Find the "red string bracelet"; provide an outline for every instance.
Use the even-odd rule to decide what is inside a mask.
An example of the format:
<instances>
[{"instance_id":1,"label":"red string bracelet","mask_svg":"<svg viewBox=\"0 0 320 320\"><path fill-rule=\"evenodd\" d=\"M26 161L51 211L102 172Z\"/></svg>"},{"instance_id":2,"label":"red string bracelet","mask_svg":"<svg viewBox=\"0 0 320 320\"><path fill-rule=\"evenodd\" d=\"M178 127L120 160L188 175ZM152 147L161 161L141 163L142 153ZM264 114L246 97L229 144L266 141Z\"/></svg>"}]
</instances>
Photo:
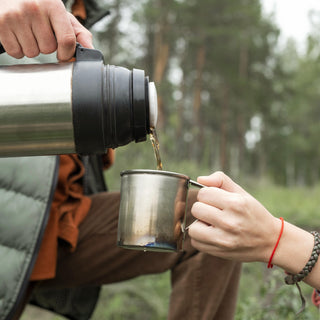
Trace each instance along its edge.
<instances>
[{"instance_id":1,"label":"red string bracelet","mask_svg":"<svg viewBox=\"0 0 320 320\"><path fill-rule=\"evenodd\" d=\"M279 219L281 220L281 228L278 239L272 252L269 260L268 265L267 267L269 268L273 268L272 260L279 243L281 237L283 233L284 225L284 220L281 216Z\"/></svg>"}]
</instances>

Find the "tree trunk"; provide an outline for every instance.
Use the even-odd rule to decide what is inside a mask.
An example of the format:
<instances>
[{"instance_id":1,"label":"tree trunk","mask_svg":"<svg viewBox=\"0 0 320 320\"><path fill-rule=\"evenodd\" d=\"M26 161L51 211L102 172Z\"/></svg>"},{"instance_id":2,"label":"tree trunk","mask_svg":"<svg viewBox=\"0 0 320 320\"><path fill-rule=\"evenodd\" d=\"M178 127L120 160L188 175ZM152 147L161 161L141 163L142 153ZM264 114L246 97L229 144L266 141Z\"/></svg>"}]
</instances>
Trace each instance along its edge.
<instances>
[{"instance_id":1,"label":"tree trunk","mask_svg":"<svg viewBox=\"0 0 320 320\"><path fill-rule=\"evenodd\" d=\"M168 12L165 1L158 1L157 4L159 8L160 15L155 29L156 31L154 37L154 63L153 80L157 85L161 87L161 83L163 80L166 69L168 65L169 55L170 48L168 40L166 38L170 31L170 28L168 20ZM158 127L162 128L165 122L165 117L163 101L162 95L160 90L158 90Z\"/></svg>"},{"instance_id":2,"label":"tree trunk","mask_svg":"<svg viewBox=\"0 0 320 320\"><path fill-rule=\"evenodd\" d=\"M204 145L204 130L203 132L204 126L200 115L201 101L201 96L203 81L203 70L205 65L206 57L206 49L203 41L203 44L198 48L196 58L196 76L194 90L194 101L193 105L194 113L194 124L197 129L196 131L197 133L196 142L194 145L195 156L199 161L202 157L202 152Z\"/></svg>"},{"instance_id":3,"label":"tree trunk","mask_svg":"<svg viewBox=\"0 0 320 320\"><path fill-rule=\"evenodd\" d=\"M245 116L244 114L245 110L239 110L237 117L237 137L238 159L238 172L241 172L241 168L244 160L244 152L245 146L244 142L245 130ZM248 50L245 43L240 47L239 62L239 79L241 84L240 88L246 86L248 78ZM245 105L241 102L240 107L245 107ZM242 101L245 101L243 97Z\"/></svg>"},{"instance_id":4,"label":"tree trunk","mask_svg":"<svg viewBox=\"0 0 320 320\"><path fill-rule=\"evenodd\" d=\"M229 90L226 84L222 86L222 97L221 110L220 131L220 167L222 171L228 172L229 167L227 153L227 142L228 128L227 123L228 125L229 111Z\"/></svg>"},{"instance_id":5,"label":"tree trunk","mask_svg":"<svg viewBox=\"0 0 320 320\"><path fill-rule=\"evenodd\" d=\"M177 103L178 121L176 132L176 136L178 148L180 151L180 157L186 157L187 153L184 147L184 135L183 137L185 124L184 121L184 114L186 87L185 82L183 78L182 79L180 84L181 98Z\"/></svg>"}]
</instances>

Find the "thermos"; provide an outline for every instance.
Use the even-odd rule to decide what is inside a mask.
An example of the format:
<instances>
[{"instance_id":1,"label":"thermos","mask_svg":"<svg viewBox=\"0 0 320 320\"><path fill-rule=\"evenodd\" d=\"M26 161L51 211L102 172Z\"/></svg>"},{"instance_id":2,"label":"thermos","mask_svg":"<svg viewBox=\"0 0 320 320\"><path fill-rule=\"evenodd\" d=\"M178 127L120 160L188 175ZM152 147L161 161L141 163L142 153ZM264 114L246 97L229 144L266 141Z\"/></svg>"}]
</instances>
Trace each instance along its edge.
<instances>
[{"instance_id":1,"label":"thermos","mask_svg":"<svg viewBox=\"0 0 320 320\"><path fill-rule=\"evenodd\" d=\"M155 127L157 119L157 96L154 83L149 81L143 70L133 69L132 71L125 68L111 65L105 65L102 53L97 50L84 48L77 44L74 62L5 66L0 66L0 157L26 156L75 153L82 154L104 154L107 148L114 148L127 144L132 141L138 142L146 140L146 135L150 133L150 128Z\"/></svg>"}]
</instances>

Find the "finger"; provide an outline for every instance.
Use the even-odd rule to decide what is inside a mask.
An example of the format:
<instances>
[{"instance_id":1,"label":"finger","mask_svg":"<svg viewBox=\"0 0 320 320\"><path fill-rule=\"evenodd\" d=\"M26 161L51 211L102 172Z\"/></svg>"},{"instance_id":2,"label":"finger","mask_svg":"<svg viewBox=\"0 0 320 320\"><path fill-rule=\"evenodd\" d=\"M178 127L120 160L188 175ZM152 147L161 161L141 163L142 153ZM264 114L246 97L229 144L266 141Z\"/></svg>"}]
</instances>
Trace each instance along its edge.
<instances>
[{"instance_id":1,"label":"finger","mask_svg":"<svg viewBox=\"0 0 320 320\"><path fill-rule=\"evenodd\" d=\"M34 19L32 22L32 27L33 33L37 41L38 47L41 53L45 54L49 54L52 53L57 50L57 41L53 32L52 28L48 19L41 15L38 19Z\"/></svg>"},{"instance_id":2,"label":"finger","mask_svg":"<svg viewBox=\"0 0 320 320\"><path fill-rule=\"evenodd\" d=\"M230 259L230 257L228 255L228 253L222 250L218 247L213 246L209 244L204 243L193 239L191 239L191 245L196 249L199 251L212 255L217 257L226 259Z\"/></svg>"},{"instance_id":3,"label":"finger","mask_svg":"<svg viewBox=\"0 0 320 320\"><path fill-rule=\"evenodd\" d=\"M189 235L193 240L198 242L215 248L214 250L218 251L222 251L229 252L235 249L237 245L233 239L230 235L219 228L211 225L208 225L202 221L198 221L191 226L188 231Z\"/></svg>"},{"instance_id":4,"label":"finger","mask_svg":"<svg viewBox=\"0 0 320 320\"><path fill-rule=\"evenodd\" d=\"M77 42L78 42L84 47L93 49L92 36L91 32L84 27L73 15L69 13L69 18L75 33L76 38Z\"/></svg>"},{"instance_id":5,"label":"finger","mask_svg":"<svg viewBox=\"0 0 320 320\"><path fill-rule=\"evenodd\" d=\"M49 19L58 44L57 52L57 56L58 60L62 61L66 61L72 58L74 54L76 45L76 37L71 23L66 11L61 1L61 5L50 8L49 13Z\"/></svg>"},{"instance_id":6,"label":"finger","mask_svg":"<svg viewBox=\"0 0 320 320\"><path fill-rule=\"evenodd\" d=\"M15 28L15 33L17 37L21 44L23 51L27 57L32 57L37 56L40 52L45 54L55 51L56 47L56 41L49 21L43 8L43 7L47 8L45 4L34 1L30 1L28 2L24 2L21 11L21 16L18 24L17 22L14 24Z\"/></svg>"},{"instance_id":7,"label":"finger","mask_svg":"<svg viewBox=\"0 0 320 320\"><path fill-rule=\"evenodd\" d=\"M221 171L217 171L209 176L199 176L197 180L198 182L207 186L215 187L223 189L227 191L241 193L246 193L244 189L243 189L237 184L229 177L222 172Z\"/></svg>"},{"instance_id":8,"label":"finger","mask_svg":"<svg viewBox=\"0 0 320 320\"><path fill-rule=\"evenodd\" d=\"M185 230L188 230L191 226L199 221L197 218L196 220L195 220L190 224L186 227L185 226ZM203 221L202 221L203 223L205 222Z\"/></svg>"},{"instance_id":9,"label":"finger","mask_svg":"<svg viewBox=\"0 0 320 320\"><path fill-rule=\"evenodd\" d=\"M9 55L17 59L21 59L24 55L20 45L16 37L11 31L2 29L3 34L0 35L0 41L8 55Z\"/></svg>"},{"instance_id":10,"label":"finger","mask_svg":"<svg viewBox=\"0 0 320 320\"><path fill-rule=\"evenodd\" d=\"M32 31L29 25L24 25L21 29L20 25L19 29L15 30L15 34L18 41L25 56L29 57L30 58L36 57L40 52L38 45L38 44Z\"/></svg>"},{"instance_id":11,"label":"finger","mask_svg":"<svg viewBox=\"0 0 320 320\"><path fill-rule=\"evenodd\" d=\"M202 202L211 206L213 206L222 210L232 207L238 203L240 203L240 198L244 197L243 196L236 193L229 192L215 187L205 187L201 189L200 189L197 197L198 201Z\"/></svg>"},{"instance_id":12,"label":"finger","mask_svg":"<svg viewBox=\"0 0 320 320\"><path fill-rule=\"evenodd\" d=\"M201 202L195 202L192 207L191 210L192 215L197 219L206 223L213 226L217 225L217 221L219 217L219 214L221 218L222 211L219 209Z\"/></svg>"},{"instance_id":13,"label":"finger","mask_svg":"<svg viewBox=\"0 0 320 320\"><path fill-rule=\"evenodd\" d=\"M188 231L189 235L192 239L202 243L213 245L214 245L214 240L216 236L217 229L211 225L206 224L205 222L201 221L198 220L191 225L190 226Z\"/></svg>"}]
</instances>

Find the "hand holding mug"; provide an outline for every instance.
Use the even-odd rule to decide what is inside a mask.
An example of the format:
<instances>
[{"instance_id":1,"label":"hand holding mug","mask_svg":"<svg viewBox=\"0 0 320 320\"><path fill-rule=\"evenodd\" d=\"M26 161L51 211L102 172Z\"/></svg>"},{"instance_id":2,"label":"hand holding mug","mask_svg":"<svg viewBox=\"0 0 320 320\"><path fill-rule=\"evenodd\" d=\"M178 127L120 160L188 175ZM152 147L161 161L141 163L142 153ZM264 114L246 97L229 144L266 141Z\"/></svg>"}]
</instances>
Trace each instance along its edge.
<instances>
[{"instance_id":1,"label":"hand holding mug","mask_svg":"<svg viewBox=\"0 0 320 320\"><path fill-rule=\"evenodd\" d=\"M222 172L216 172L209 176L198 177L198 182L207 186L199 190L198 197L198 201L193 206L191 211L195 218L199 220L191 225L189 229L189 234L192 239L192 245L199 250L223 258L247 262L252 261L262 261L267 262L274 245L275 237L278 234L280 226L280 221L269 213L269 211L258 201L238 185Z\"/></svg>"}]
</instances>

